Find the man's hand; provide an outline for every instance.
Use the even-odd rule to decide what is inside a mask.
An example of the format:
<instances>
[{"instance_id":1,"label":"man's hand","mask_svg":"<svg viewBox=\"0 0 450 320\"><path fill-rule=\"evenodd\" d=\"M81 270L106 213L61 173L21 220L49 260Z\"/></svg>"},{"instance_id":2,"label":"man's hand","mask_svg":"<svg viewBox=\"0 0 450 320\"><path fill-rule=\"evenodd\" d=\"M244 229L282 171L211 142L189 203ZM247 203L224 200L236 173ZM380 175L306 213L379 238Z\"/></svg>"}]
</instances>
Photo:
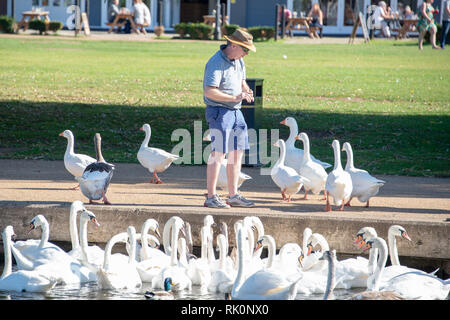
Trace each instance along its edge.
<instances>
[{"instance_id":1,"label":"man's hand","mask_svg":"<svg viewBox=\"0 0 450 320\"><path fill-rule=\"evenodd\" d=\"M237 96L236 97L237 102L243 101L244 99L249 103L254 101L253 92L251 89L250 92L243 92Z\"/></svg>"}]
</instances>

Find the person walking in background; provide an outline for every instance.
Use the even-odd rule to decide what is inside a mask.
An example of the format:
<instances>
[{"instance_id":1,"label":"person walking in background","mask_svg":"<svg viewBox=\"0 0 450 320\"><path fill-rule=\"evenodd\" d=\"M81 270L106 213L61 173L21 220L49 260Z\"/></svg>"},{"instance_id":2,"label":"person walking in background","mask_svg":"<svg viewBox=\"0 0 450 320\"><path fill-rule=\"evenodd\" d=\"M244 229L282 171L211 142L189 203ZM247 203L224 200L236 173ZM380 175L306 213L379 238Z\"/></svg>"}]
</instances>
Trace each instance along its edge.
<instances>
[{"instance_id":1,"label":"person walking in background","mask_svg":"<svg viewBox=\"0 0 450 320\"><path fill-rule=\"evenodd\" d=\"M417 28L419 32L419 36L418 41L419 50L423 50L423 41L426 33L430 31L430 38L433 49L442 49L436 45L436 38L437 28L434 20L434 16L435 10L432 5L434 0L426 0L426 2L423 2L420 8L418 15L419 19L418 21Z\"/></svg>"},{"instance_id":2,"label":"person walking in background","mask_svg":"<svg viewBox=\"0 0 450 320\"><path fill-rule=\"evenodd\" d=\"M242 29L238 29L230 36L223 36L227 41L227 45L221 45L219 50L210 58L205 67L203 83L204 95L204 101L206 105L205 118L209 125L211 141L211 154L207 163L207 186L208 194L203 206L214 208L228 208L232 206L251 207L255 204L239 194L237 185L242 162L243 152L249 148L247 125L241 110L241 105L243 100L250 102L254 101L253 92L246 82L246 70L243 58L248 54L249 50L256 52L252 35ZM220 167L226 155L227 157L228 198L225 203L216 193L216 188Z\"/></svg>"},{"instance_id":3,"label":"person walking in background","mask_svg":"<svg viewBox=\"0 0 450 320\"><path fill-rule=\"evenodd\" d=\"M444 0L443 5L442 27L442 30L440 42L440 47L445 50L445 44L447 36L449 31L450 23L450 0Z\"/></svg>"}]
</instances>

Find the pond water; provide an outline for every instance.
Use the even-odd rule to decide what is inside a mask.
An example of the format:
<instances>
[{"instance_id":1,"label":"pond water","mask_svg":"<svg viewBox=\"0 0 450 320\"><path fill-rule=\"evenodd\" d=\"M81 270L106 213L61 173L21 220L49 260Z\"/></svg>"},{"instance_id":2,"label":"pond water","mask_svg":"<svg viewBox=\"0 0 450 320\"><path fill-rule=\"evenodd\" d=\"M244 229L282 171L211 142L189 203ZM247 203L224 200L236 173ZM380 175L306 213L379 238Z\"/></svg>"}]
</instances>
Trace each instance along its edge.
<instances>
[{"instance_id":1,"label":"pond water","mask_svg":"<svg viewBox=\"0 0 450 320\"><path fill-rule=\"evenodd\" d=\"M96 282L90 282L79 285L57 285L53 289L46 293L12 292L0 291L0 300L146 300L144 295L146 291L151 291L151 283L143 283L141 288L137 288L134 290L104 290L100 289ZM224 294L214 293L203 290L198 286L193 286L190 292L186 290L179 292L174 292L175 300L225 300ZM348 290L336 289L333 291L335 299L342 300L350 298L354 294L365 290L362 288ZM322 300L323 294L306 295L298 294L295 300ZM17 270L17 266L13 265L13 272ZM3 265L0 263L0 270L3 270Z\"/></svg>"}]
</instances>

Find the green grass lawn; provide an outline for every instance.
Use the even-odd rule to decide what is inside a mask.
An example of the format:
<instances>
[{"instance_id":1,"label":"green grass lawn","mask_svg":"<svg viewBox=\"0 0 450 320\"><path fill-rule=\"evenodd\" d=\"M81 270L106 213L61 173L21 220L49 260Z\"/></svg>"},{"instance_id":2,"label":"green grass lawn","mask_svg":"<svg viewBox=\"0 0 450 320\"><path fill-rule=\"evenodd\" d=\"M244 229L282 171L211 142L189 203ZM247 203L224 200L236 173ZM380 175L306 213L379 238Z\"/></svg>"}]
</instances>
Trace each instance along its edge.
<instances>
[{"instance_id":1,"label":"green grass lawn","mask_svg":"<svg viewBox=\"0 0 450 320\"><path fill-rule=\"evenodd\" d=\"M67 141L57 135L65 129L71 129L75 136L75 151L94 156L93 137L95 132L101 132L105 160L112 162L137 162L136 154L144 135L139 129L145 122L152 126L151 145L170 151L178 142L171 141L171 133L178 128L186 128L193 134L195 120L203 122L203 130L207 130L202 93L203 66L219 47L215 41L151 41L147 42L71 40L55 37L29 39L7 37L0 40L0 158L14 158L62 160ZM310 135L311 151L319 159L333 163L332 140L349 141L353 147L356 167L363 168L374 174L389 174L450 177L450 50L436 51L427 46L420 53L415 41L376 41L369 44L331 44L312 45L277 42L257 43L257 52L245 57L248 78L264 78L262 128L279 129L281 138L287 139L288 128L278 123L288 116L296 117L300 130ZM344 166L346 158L344 153L342 158Z\"/></svg>"}]
</instances>

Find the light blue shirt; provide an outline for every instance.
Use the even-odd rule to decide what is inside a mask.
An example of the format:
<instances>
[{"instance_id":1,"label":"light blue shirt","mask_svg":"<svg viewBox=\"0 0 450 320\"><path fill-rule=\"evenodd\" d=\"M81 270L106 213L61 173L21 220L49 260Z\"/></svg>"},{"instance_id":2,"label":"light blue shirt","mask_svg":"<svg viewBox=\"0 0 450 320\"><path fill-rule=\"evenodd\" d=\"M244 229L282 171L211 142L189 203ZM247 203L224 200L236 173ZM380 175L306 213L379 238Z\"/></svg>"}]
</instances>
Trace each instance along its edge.
<instances>
[{"instance_id":1,"label":"light blue shirt","mask_svg":"<svg viewBox=\"0 0 450 320\"><path fill-rule=\"evenodd\" d=\"M221 45L220 49L210 58L205 67L203 83L204 88L208 86L216 87L223 92L235 96L239 95L242 91L242 83L245 78L246 80L246 74L245 65L243 59L235 60L230 60L223 51L226 45ZM223 102L210 99L204 96L204 101L207 106L219 106L231 109L241 109L241 102Z\"/></svg>"}]
</instances>

